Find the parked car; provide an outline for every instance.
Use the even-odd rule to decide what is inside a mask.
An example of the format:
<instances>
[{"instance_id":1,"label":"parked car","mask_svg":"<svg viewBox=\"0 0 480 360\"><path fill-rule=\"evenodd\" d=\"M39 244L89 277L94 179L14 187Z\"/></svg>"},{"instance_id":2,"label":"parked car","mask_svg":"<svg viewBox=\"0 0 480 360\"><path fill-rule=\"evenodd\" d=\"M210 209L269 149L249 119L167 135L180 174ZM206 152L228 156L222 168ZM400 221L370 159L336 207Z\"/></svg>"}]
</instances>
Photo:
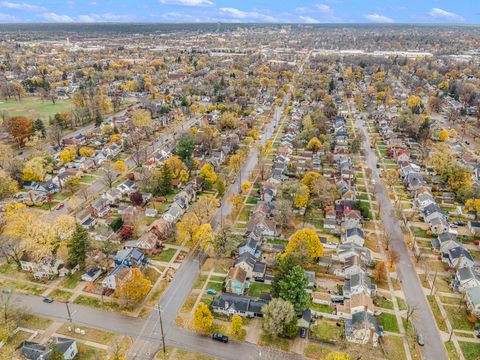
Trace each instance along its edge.
<instances>
[{"instance_id":1,"label":"parked car","mask_svg":"<svg viewBox=\"0 0 480 360\"><path fill-rule=\"evenodd\" d=\"M50 297L44 297L43 300L43 302L47 303L51 303L54 302L54 299Z\"/></svg>"},{"instance_id":2,"label":"parked car","mask_svg":"<svg viewBox=\"0 0 480 360\"><path fill-rule=\"evenodd\" d=\"M417 337L417 341L418 345L423 346L425 345L424 338L422 334L418 334Z\"/></svg>"},{"instance_id":3,"label":"parked car","mask_svg":"<svg viewBox=\"0 0 480 360\"><path fill-rule=\"evenodd\" d=\"M303 327L301 327L300 330L300 336L301 338L305 338L307 334L307 329Z\"/></svg>"},{"instance_id":4,"label":"parked car","mask_svg":"<svg viewBox=\"0 0 480 360\"><path fill-rule=\"evenodd\" d=\"M228 343L228 336L219 333L216 333L212 334L212 339L218 341L225 343Z\"/></svg>"},{"instance_id":5,"label":"parked car","mask_svg":"<svg viewBox=\"0 0 480 360\"><path fill-rule=\"evenodd\" d=\"M64 203L59 203L59 204L55 206L55 210L58 210L63 208L64 207Z\"/></svg>"},{"instance_id":6,"label":"parked car","mask_svg":"<svg viewBox=\"0 0 480 360\"><path fill-rule=\"evenodd\" d=\"M217 292L216 290L212 289L208 289L207 292L207 294L215 295Z\"/></svg>"},{"instance_id":7,"label":"parked car","mask_svg":"<svg viewBox=\"0 0 480 360\"><path fill-rule=\"evenodd\" d=\"M480 325L477 325L474 330L474 335L478 338L480 338Z\"/></svg>"}]
</instances>

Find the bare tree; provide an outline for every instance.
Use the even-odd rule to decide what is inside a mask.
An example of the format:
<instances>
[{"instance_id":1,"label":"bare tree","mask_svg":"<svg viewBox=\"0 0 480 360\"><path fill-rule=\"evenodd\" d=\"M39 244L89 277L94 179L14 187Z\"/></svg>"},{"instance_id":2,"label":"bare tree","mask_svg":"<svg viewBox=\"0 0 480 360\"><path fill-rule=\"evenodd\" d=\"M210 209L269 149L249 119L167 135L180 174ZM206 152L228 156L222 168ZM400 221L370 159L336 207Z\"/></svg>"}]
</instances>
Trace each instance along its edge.
<instances>
[{"instance_id":1,"label":"bare tree","mask_svg":"<svg viewBox=\"0 0 480 360\"><path fill-rule=\"evenodd\" d=\"M108 165L103 168L101 180L103 184L109 188L112 188L114 182L118 175L118 171L117 173L110 165Z\"/></svg>"},{"instance_id":2,"label":"bare tree","mask_svg":"<svg viewBox=\"0 0 480 360\"><path fill-rule=\"evenodd\" d=\"M407 308L406 317L407 324L409 323L410 319L411 318L413 317L415 312L417 311L418 307L415 305L413 305L407 304Z\"/></svg>"}]
</instances>

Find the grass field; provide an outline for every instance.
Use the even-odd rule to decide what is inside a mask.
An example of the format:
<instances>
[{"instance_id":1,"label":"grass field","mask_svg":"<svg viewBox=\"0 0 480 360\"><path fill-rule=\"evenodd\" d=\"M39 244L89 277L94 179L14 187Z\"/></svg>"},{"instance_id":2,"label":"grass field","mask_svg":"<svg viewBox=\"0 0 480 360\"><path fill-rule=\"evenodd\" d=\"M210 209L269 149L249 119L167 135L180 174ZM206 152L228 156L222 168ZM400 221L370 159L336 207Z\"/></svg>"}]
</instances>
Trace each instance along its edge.
<instances>
[{"instance_id":1,"label":"grass field","mask_svg":"<svg viewBox=\"0 0 480 360\"><path fill-rule=\"evenodd\" d=\"M397 333L400 333L396 317L392 314L388 313L381 313L377 318L386 331Z\"/></svg>"},{"instance_id":2,"label":"grass field","mask_svg":"<svg viewBox=\"0 0 480 360\"><path fill-rule=\"evenodd\" d=\"M49 116L53 116L57 112L69 111L73 105L71 100L57 100L55 104L50 101L43 101L37 97L28 97L18 101L0 101L0 112L6 112L10 116L26 116L33 119L40 118L44 120L48 120Z\"/></svg>"}]
</instances>

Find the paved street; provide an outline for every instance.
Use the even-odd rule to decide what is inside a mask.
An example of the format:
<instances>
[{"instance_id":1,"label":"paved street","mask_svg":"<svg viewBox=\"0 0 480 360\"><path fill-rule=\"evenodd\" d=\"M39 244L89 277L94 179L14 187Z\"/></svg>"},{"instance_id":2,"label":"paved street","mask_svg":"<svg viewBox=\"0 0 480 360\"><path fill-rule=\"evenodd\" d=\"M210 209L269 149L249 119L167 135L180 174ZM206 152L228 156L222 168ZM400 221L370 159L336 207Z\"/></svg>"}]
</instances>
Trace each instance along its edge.
<instances>
[{"instance_id":1,"label":"paved street","mask_svg":"<svg viewBox=\"0 0 480 360\"><path fill-rule=\"evenodd\" d=\"M425 345L423 348L423 355L426 360L439 360L448 359L439 333L434 319L426 299L420 282L405 243L402 231L398 220L392 216L393 212L393 207L387 193L387 191L380 177L376 166L377 160L375 153L371 148L368 134L363 120L357 120L357 124L366 137L363 144L366 153L367 165L372 171L372 177L376 182L374 188L376 197L381 209L381 215L385 229L389 229L391 236L391 247L400 255L400 260L396 265L396 270L408 305L415 308L415 312L413 316L413 321L415 329L425 337Z\"/></svg>"}]
</instances>

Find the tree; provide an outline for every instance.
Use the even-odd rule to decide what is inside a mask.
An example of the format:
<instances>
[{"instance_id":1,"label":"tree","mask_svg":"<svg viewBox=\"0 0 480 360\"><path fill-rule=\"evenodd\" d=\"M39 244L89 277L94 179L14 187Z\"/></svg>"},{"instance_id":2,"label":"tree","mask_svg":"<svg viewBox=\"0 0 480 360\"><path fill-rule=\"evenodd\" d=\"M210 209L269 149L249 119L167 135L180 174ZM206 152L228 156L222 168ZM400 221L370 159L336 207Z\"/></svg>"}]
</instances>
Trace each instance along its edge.
<instances>
[{"instance_id":1,"label":"tree","mask_svg":"<svg viewBox=\"0 0 480 360\"><path fill-rule=\"evenodd\" d=\"M351 359L349 355L347 353L343 352L330 352L325 358L325 360L349 360Z\"/></svg>"},{"instance_id":2,"label":"tree","mask_svg":"<svg viewBox=\"0 0 480 360\"><path fill-rule=\"evenodd\" d=\"M213 316L210 310L206 304L202 302L200 302L196 308L194 314L194 324L196 328L202 331L206 331L210 329L212 327L213 323Z\"/></svg>"},{"instance_id":3,"label":"tree","mask_svg":"<svg viewBox=\"0 0 480 360\"><path fill-rule=\"evenodd\" d=\"M74 193L79 188L80 184L81 177L79 176L73 176L75 177L70 177L66 179L63 183L63 187L67 189L70 193Z\"/></svg>"},{"instance_id":4,"label":"tree","mask_svg":"<svg viewBox=\"0 0 480 360\"><path fill-rule=\"evenodd\" d=\"M294 255L290 254L286 254L285 256L280 256L276 258L275 274L274 278L272 282L272 293L271 291L273 297L279 297L280 292L281 288L280 289L280 284L294 267L301 264L299 258Z\"/></svg>"},{"instance_id":5,"label":"tree","mask_svg":"<svg viewBox=\"0 0 480 360\"><path fill-rule=\"evenodd\" d=\"M378 261L373 272L373 277L376 282L381 283L385 282L387 279L387 269L384 262L382 261Z\"/></svg>"},{"instance_id":6,"label":"tree","mask_svg":"<svg viewBox=\"0 0 480 360\"><path fill-rule=\"evenodd\" d=\"M176 225L177 227L177 241L180 243L186 242L192 244L194 243L194 238L197 228L202 224L198 218L193 212L188 212L183 215L181 222L180 220Z\"/></svg>"},{"instance_id":7,"label":"tree","mask_svg":"<svg viewBox=\"0 0 480 360\"><path fill-rule=\"evenodd\" d=\"M150 111L149 111L145 109L138 109L133 113L132 117L132 121L135 126L142 128L148 128L152 127L153 124L151 116Z\"/></svg>"},{"instance_id":8,"label":"tree","mask_svg":"<svg viewBox=\"0 0 480 360\"><path fill-rule=\"evenodd\" d=\"M238 315L233 315L231 321L231 332L234 334L238 334L240 333L242 329L243 321L242 317Z\"/></svg>"},{"instance_id":9,"label":"tree","mask_svg":"<svg viewBox=\"0 0 480 360\"><path fill-rule=\"evenodd\" d=\"M449 136L449 134L448 130L444 129L443 129L439 132L438 137L438 138L440 141L444 141L448 140Z\"/></svg>"},{"instance_id":10,"label":"tree","mask_svg":"<svg viewBox=\"0 0 480 360\"><path fill-rule=\"evenodd\" d=\"M169 194L171 193L173 189L172 180L172 175L171 170L169 166L165 164L164 163L161 167L160 172L160 179L157 193L164 196Z\"/></svg>"},{"instance_id":11,"label":"tree","mask_svg":"<svg viewBox=\"0 0 480 360\"><path fill-rule=\"evenodd\" d=\"M135 304L141 301L148 293L151 289L152 285L150 280L146 279L139 268L128 268L129 274L128 279L125 283L121 285L116 288L115 292L117 296L123 299L129 304Z\"/></svg>"},{"instance_id":12,"label":"tree","mask_svg":"<svg viewBox=\"0 0 480 360\"><path fill-rule=\"evenodd\" d=\"M33 126L32 120L27 118L23 116L17 116L11 118L4 121L4 126L7 132L12 136L20 147L23 143L24 139L32 134Z\"/></svg>"},{"instance_id":13,"label":"tree","mask_svg":"<svg viewBox=\"0 0 480 360\"><path fill-rule=\"evenodd\" d=\"M238 246L242 240L240 236L232 233L231 227L227 225L218 231L213 237L212 245L215 255L219 257L224 256L230 256L232 253Z\"/></svg>"},{"instance_id":14,"label":"tree","mask_svg":"<svg viewBox=\"0 0 480 360\"><path fill-rule=\"evenodd\" d=\"M465 205L465 211L468 212L472 212L476 213L477 216L480 216L480 199L475 199L471 198L471 199L466 200Z\"/></svg>"},{"instance_id":15,"label":"tree","mask_svg":"<svg viewBox=\"0 0 480 360\"><path fill-rule=\"evenodd\" d=\"M25 312L23 308L18 305L18 299L14 298L13 292L2 291L0 294L0 340L5 342L13 335L14 331L18 326L19 321L24 317Z\"/></svg>"},{"instance_id":16,"label":"tree","mask_svg":"<svg viewBox=\"0 0 480 360\"><path fill-rule=\"evenodd\" d=\"M91 157L94 155L95 151L95 149L91 147L85 146L84 146L79 149L79 153L81 157Z\"/></svg>"},{"instance_id":17,"label":"tree","mask_svg":"<svg viewBox=\"0 0 480 360\"><path fill-rule=\"evenodd\" d=\"M101 176L101 180L103 184L109 188L112 188L114 182L118 175L117 171L115 171L113 167L109 165L103 167Z\"/></svg>"},{"instance_id":18,"label":"tree","mask_svg":"<svg viewBox=\"0 0 480 360\"><path fill-rule=\"evenodd\" d=\"M61 151L60 152L59 156L61 161L64 163L71 162L76 159L77 152L75 148L70 146L65 148Z\"/></svg>"},{"instance_id":19,"label":"tree","mask_svg":"<svg viewBox=\"0 0 480 360\"><path fill-rule=\"evenodd\" d=\"M276 203L275 208L273 212L274 219L279 226L283 229L287 229L293 225L294 214L290 202L286 200L277 200Z\"/></svg>"},{"instance_id":20,"label":"tree","mask_svg":"<svg viewBox=\"0 0 480 360\"><path fill-rule=\"evenodd\" d=\"M114 170L118 172L123 173L126 171L126 166L124 161L122 160L117 160L114 164Z\"/></svg>"},{"instance_id":21,"label":"tree","mask_svg":"<svg viewBox=\"0 0 480 360\"><path fill-rule=\"evenodd\" d=\"M44 181L45 177L48 172L52 171L52 167L45 157L41 156L35 156L29 160L24 164L22 180L27 181L40 181L40 182Z\"/></svg>"},{"instance_id":22,"label":"tree","mask_svg":"<svg viewBox=\"0 0 480 360\"><path fill-rule=\"evenodd\" d=\"M91 247L90 239L87 231L84 227L79 224L76 224L74 233L70 238L68 242L69 255L68 260L69 263L74 266L79 266L83 270L85 266L86 256Z\"/></svg>"},{"instance_id":23,"label":"tree","mask_svg":"<svg viewBox=\"0 0 480 360\"><path fill-rule=\"evenodd\" d=\"M200 244L205 248L206 248L211 244L213 237L211 225L208 223L204 224L202 224L194 229L194 231L192 239L194 244L202 243Z\"/></svg>"},{"instance_id":24,"label":"tree","mask_svg":"<svg viewBox=\"0 0 480 360\"><path fill-rule=\"evenodd\" d=\"M199 175L200 179L202 179L202 184L205 189L210 189L217 179L217 174L216 174L212 165L208 163L205 163L200 170Z\"/></svg>"},{"instance_id":25,"label":"tree","mask_svg":"<svg viewBox=\"0 0 480 360\"><path fill-rule=\"evenodd\" d=\"M284 335L286 331L287 326L292 323L297 321L296 314L293 305L289 302L282 299L275 298L267 304L262 307L263 319L263 328L266 333L270 336L276 337Z\"/></svg>"},{"instance_id":26,"label":"tree","mask_svg":"<svg viewBox=\"0 0 480 360\"><path fill-rule=\"evenodd\" d=\"M225 192L225 180L223 176L218 176L217 179L215 186L216 184L216 190L219 195L219 196L223 197L223 196Z\"/></svg>"},{"instance_id":27,"label":"tree","mask_svg":"<svg viewBox=\"0 0 480 360\"><path fill-rule=\"evenodd\" d=\"M130 194L130 200L133 205L137 206L141 206L143 203L143 197L142 193L136 191Z\"/></svg>"},{"instance_id":28,"label":"tree","mask_svg":"<svg viewBox=\"0 0 480 360\"><path fill-rule=\"evenodd\" d=\"M421 102L421 98L415 95L412 95L408 97L407 102L406 102L408 107L409 107L412 112L418 114L420 111Z\"/></svg>"},{"instance_id":29,"label":"tree","mask_svg":"<svg viewBox=\"0 0 480 360\"><path fill-rule=\"evenodd\" d=\"M17 193L19 188L18 183L18 182L11 177L6 171L0 169L0 200L3 199L8 196Z\"/></svg>"},{"instance_id":30,"label":"tree","mask_svg":"<svg viewBox=\"0 0 480 360\"><path fill-rule=\"evenodd\" d=\"M248 181L244 182L241 186L242 192L243 195L247 195L248 193L248 192L252 186L252 184Z\"/></svg>"},{"instance_id":31,"label":"tree","mask_svg":"<svg viewBox=\"0 0 480 360\"><path fill-rule=\"evenodd\" d=\"M279 281L279 297L283 299L292 303L296 312L297 313L301 313L306 307L309 300L309 296L305 289L308 287L308 278L305 274L303 268L299 265L292 268L286 275L283 279Z\"/></svg>"},{"instance_id":32,"label":"tree","mask_svg":"<svg viewBox=\"0 0 480 360\"><path fill-rule=\"evenodd\" d=\"M235 212L238 213L242 207L244 202L244 198L238 193L235 192L227 198L228 203L232 204L233 207Z\"/></svg>"},{"instance_id":33,"label":"tree","mask_svg":"<svg viewBox=\"0 0 480 360\"><path fill-rule=\"evenodd\" d=\"M209 194L205 194L200 196L195 203L193 203L189 210L198 218L201 223L205 223L210 221L213 215L217 210L220 204L219 200L213 195Z\"/></svg>"},{"instance_id":34,"label":"tree","mask_svg":"<svg viewBox=\"0 0 480 360\"><path fill-rule=\"evenodd\" d=\"M307 207L310 195L308 187L306 185L300 184L300 185L296 194L294 198L294 204L296 208L302 209Z\"/></svg>"},{"instance_id":35,"label":"tree","mask_svg":"<svg viewBox=\"0 0 480 360\"><path fill-rule=\"evenodd\" d=\"M187 135L183 135L179 140L176 145L175 152L189 168L192 168L193 163L192 159L192 155L194 147L194 141L191 137Z\"/></svg>"},{"instance_id":36,"label":"tree","mask_svg":"<svg viewBox=\"0 0 480 360\"><path fill-rule=\"evenodd\" d=\"M45 138L46 134L46 131L45 126L42 120L40 119L36 119L32 124L32 133L40 133L42 138Z\"/></svg>"},{"instance_id":37,"label":"tree","mask_svg":"<svg viewBox=\"0 0 480 360\"><path fill-rule=\"evenodd\" d=\"M314 138L311 138L307 145L307 149L312 151L315 153L322 149L322 144L318 138L316 137L312 137Z\"/></svg>"},{"instance_id":38,"label":"tree","mask_svg":"<svg viewBox=\"0 0 480 360\"><path fill-rule=\"evenodd\" d=\"M323 255L323 246L319 239L318 235L315 231L311 229L306 228L297 231L291 236L286 247L285 252L287 254L295 254L299 256L304 260L310 262Z\"/></svg>"},{"instance_id":39,"label":"tree","mask_svg":"<svg viewBox=\"0 0 480 360\"><path fill-rule=\"evenodd\" d=\"M187 168L181 159L177 156L171 156L171 157L167 159L162 163L165 165L169 167L171 171L173 179L177 179L180 177L181 173L186 171L188 169ZM187 175L188 176L188 172ZM187 178L188 181L188 177Z\"/></svg>"}]
</instances>

